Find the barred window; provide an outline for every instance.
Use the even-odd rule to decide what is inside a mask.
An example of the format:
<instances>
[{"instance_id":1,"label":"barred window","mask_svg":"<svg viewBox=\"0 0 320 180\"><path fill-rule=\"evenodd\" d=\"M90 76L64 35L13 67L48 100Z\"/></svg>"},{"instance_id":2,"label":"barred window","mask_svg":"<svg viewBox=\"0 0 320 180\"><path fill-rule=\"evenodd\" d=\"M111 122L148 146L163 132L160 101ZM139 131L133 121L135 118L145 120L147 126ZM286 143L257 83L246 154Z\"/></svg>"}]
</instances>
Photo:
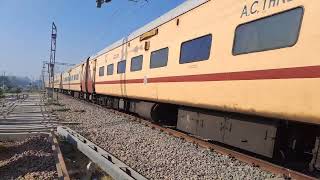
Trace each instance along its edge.
<instances>
[{"instance_id":1,"label":"barred window","mask_svg":"<svg viewBox=\"0 0 320 180\"><path fill-rule=\"evenodd\" d=\"M104 76L104 68L106 67L103 66L99 68L99 76L101 76L99 77Z\"/></svg>"},{"instance_id":2,"label":"barred window","mask_svg":"<svg viewBox=\"0 0 320 180\"><path fill-rule=\"evenodd\" d=\"M141 55L139 56L133 57L131 60L131 66L130 70L133 72L134 71L138 71L142 70L143 58L143 56Z\"/></svg>"},{"instance_id":3,"label":"barred window","mask_svg":"<svg viewBox=\"0 0 320 180\"><path fill-rule=\"evenodd\" d=\"M109 64L107 67L107 75L113 75L114 65L115 64Z\"/></svg>"},{"instance_id":4,"label":"barred window","mask_svg":"<svg viewBox=\"0 0 320 180\"><path fill-rule=\"evenodd\" d=\"M121 60L123 61L118 62L117 71L118 74L121 74L126 72L126 60Z\"/></svg>"}]
</instances>

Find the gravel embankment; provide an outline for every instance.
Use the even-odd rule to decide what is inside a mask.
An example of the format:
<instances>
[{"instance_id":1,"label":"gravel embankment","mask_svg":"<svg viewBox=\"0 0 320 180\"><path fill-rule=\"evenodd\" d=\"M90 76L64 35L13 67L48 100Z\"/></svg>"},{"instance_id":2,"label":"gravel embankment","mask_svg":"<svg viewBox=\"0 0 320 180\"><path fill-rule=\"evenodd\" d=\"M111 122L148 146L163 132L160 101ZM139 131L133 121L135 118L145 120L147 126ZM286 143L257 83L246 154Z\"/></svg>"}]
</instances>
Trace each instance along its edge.
<instances>
[{"instance_id":1,"label":"gravel embankment","mask_svg":"<svg viewBox=\"0 0 320 180\"><path fill-rule=\"evenodd\" d=\"M81 122L82 124L70 127L109 152L113 154L121 160L148 178L153 179L251 179L266 179L275 177L273 174L263 171L256 167L246 164L227 156L216 153L187 142L181 139L173 137L165 133L155 130L133 121L136 117L112 110L103 108L76 100L66 96L61 97L60 103L65 104L65 108L56 106L51 108L57 109L61 108L67 111L55 111L59 118L68 121Z\"/></svg>"},{"instance_id":2,"label":"gravel embankment","mask_svg":"<svg viewBox=\"0 0 320 180\"><path fill-rule=\"evenodd\" d=\"M9 142L0 142L0 179L10 180L13 179L22 179L24 180L39 179L43 180L48 179L57 179L57 175L55 163L54 156L52 152L51 145L47 137L41 136L34 136L21 141Z\"/></svg>"}]
</instances>

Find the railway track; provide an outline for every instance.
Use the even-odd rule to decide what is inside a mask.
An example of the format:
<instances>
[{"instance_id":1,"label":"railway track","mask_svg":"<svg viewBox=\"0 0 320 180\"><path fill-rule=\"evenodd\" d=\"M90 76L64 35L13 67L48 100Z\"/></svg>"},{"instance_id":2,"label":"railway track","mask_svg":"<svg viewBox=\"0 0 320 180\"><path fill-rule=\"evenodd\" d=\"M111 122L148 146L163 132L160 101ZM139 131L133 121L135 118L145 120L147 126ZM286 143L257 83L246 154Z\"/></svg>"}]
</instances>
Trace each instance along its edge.
<instances>
[{"instance_id":1,"label":"railway track","mask_svg":"<svg viewBox=\"0 0 320 180\"><path fill-rule=\"evenodd\" d=\"M58 119L52 113L48 112L45 104L45 100L37 95L32 95L18 100L10 102L2 112L0 120L0 148L3 146L5 155L6 158L0 158L0 175L4 169L4 177L10 179L14 179L18 177L36 179L62 179L67 180L73 178L84 177L89 178L93 176L101 175L101 177L106 177L110 176L114 179L139 180L147 179L110 154L72 130L62 125L78 124L79 123L65 122ZM66 149L59 149L66 146L59 144L60 140L73 146L77 151L82 152L85 156L81 155L73 151L67 154L63 154ZM75 163L82 168L80 174L77 174L77 177L70 176L68 170L75 171L80 171L71 167ZM35 156L39 156L40 159L33 163L25 163L21 158L31 161L26 159L30 155ZM12 163L17 164L17 166L24 166L24 172L14 172L15 167ZM72 163L65 163L64 159L64 155L71 156ZM34 173L34 169L41 169L40 165L46 167L43 171ZM81 160L75 162L72 157L79 156ZM16 157L9 154L19 154L20 159ZM44 155L48 158L40 162ZM98 172L102 170L107 173ZM51 148L50 152L46 153L49 149ZM51 163L54 159L55 163ZM2 168L1 164L5 164Z\"/></svg>"},{"instance_id":2,"label":"railway track","mask_svg":"<svg viewBox=\"0 0 320 180\"><path fill-rule=\"evenodd\" d=\"M215 144L209 142L190 135L189 134L178 131L173 128L171 128L165 127L159 124L148 121L147 120L139 119L140 120L136 120L136 121L145 125L153 129L157 129L170 135L198 145L201 147L209 149L212 151L215 151L222 154L227 155L233 158L235 158L241 161L252 165L253 166L258 167L264 170L277 174L281 175L286 179L309 180L317 180L318 178L307 175L297 171L286 168L258 158L253 157L243 153L238 152L234 150L226 148L226 147Z\"/></svg>"},{"instance_id":3,"label":"railway track","mask_svg":"<svg viewBox=\"0 0 320 180\"><path fill-rule=\"evenodd\" d=\"M18 159L14 156L10 156L3 160L2 164L4 165L1 169L5 170L4 177L13 178L21 175L25 178L55 178L68 180L70 179L61 152L58 141L54 132L54 130L58 123L46 110L44 105L39 95L35 95L25 96L24 94L22 99L11 100L1 111L0 122L0 141L3 146L5 152L9 154L14 153L18 154ZM34 159L35 163L23 163L23 159L30 156L34 158L38 156L38 160ZM16 168L14 164L24 167L24 172L9 172ZM40 163L48 169L42 169L42 171L35 175L32 169L41 169L41 167L36 163ZM55 165L57 167L52 169L51 165ZM46 153L47 148L52 150ZM25 177L26 174L32 177ZM54 160L50 158L54 155ZM51 160L56 161L53 164ZM56 177L51 177L55 174L56 174ZM52 173L48 175L48 171ZM15 147L14 150L10 148ZM55 169L56 173L52 170Z\"/></svg>"},{"instance_id":4,"label":"railway track","mask_svg":"<svg viewBox=\"0 0 320 180\"><path fill-rule=\"evenodd\" d=\"M195 144L200 147L225 155L251 165L251 166L260 168L261 169L281 176L288 179L317 179L317 178L298 172L272 163L252 156L242 153L236 151L210 142L191 136L188 134L178 131L173 128L163 126L140 118L135 118L133 121L137 122L152 129L156 129L169 135L177 138L182 139L193 144ZM93 104L85 101L81 101L89 105L93 105ZM99 105L95 105L93 106L102 107Z\"/></svg>"},{"instance_id":5,"label":"railway track","mask_svg":"<svg viewBox=\"0 0 320 180\"><path fill-rule=\"evenodd\" d=\"M167 128L157 124L144 120L137 120L141 123L149 127L159 129L160 131L168 133L168 134L178 138L181 138L189 142L194 143L204 148L207 148L213 151L215 151L235 158L241 161L252 165L273 173L283 175L285 179L289 179L310 180L315 180L319 178L312 177L301 173L269 162L250 156L230 149L225 148L225 147L214 144L208 142L181 132L173 129L171 128Z\"/></svg>"}]
</instances>

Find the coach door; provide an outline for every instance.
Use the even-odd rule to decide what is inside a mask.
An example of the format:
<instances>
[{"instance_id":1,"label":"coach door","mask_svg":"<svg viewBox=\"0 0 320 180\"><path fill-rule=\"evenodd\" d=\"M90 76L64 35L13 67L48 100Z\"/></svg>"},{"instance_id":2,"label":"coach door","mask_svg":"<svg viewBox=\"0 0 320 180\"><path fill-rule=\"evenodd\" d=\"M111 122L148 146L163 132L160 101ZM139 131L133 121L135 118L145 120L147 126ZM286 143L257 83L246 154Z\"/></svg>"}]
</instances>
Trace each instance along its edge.
<instances>
[{"instance_id":1,"label":"coach door","mask_svg":"<svg viewBox=\"0 0 320 180\"><path fill-rule=\"evenodd\" d=\"M62 90L63 88L63 77L61 72L60 74L60 78L59 76L60 80L59 78L60 85L59 83L59 89Z\"/></svg>"},{"instance_id":2,"label":"coach door","mask_svg":"<svg viewBox=\"0 0 320 180\"><path fill-rule=\"evenodd\" d=\"M70 91L70 87L71 79L70 70L68 73L68 85L67 90Z\"/></svg>"},{"instance_id":3,"label":"coach door","mask_svg":"<svg viewBox=\"0 0 320 180\"><path fill-rule=\"evenodd\" d=\"M80 86L81 92L85 92L85 75L84 66L86 65L82 64L81 67L80 82Z\"/></svg>"},{"instance_id":4,"label":"coach door","mask_svg":"<svg viewBox=\"0 0 320 180\"><path fill-rule=\"evenodd\" d=\"M92 92L95 92L95 88L96 78L96 68L97 60L96 58L93 62L92 67L93 68L92 73Z\"/></svg>"},{"instance_id":5,"label":"coach door","mask_svg":"<svg viewBox=\"0 0 320 180\"><path fill-rule=\"evenodd\" d=\"M120 85L121 96L126 96L126 81L125 83L126 79L126 60L122 60L117 63L117 74L119 75L119 79Z\"/></svg>"},{"instance_id":6,"label":"coach door","mask_svg":"<svg viewBox=\"0 0 320 180\"><path fill-rule=\"evenodd\" d=\"M93 76L92 78L93 72L92 72L93 70L92 65L93 67L93 62L90 62L90 58L88 58L86 63L85 70L85 85L86 91L89 95L90 94L93 92Z\"/></svg>"}]
</instances>

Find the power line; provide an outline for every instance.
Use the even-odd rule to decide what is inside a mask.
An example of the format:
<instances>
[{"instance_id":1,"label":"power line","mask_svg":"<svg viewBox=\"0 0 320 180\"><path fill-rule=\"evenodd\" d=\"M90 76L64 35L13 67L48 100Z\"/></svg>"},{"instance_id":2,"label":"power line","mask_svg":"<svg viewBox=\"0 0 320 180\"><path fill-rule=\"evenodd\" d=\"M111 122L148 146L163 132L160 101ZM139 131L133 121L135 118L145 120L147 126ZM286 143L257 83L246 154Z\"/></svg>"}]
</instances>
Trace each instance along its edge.
<instances>
[{"instance_id":1,"label":"power line","mask_svg":"<svg viewBox=\"0 0 320 180\"><path fill-rule=\"evenodd\" d=\"M120 8L116 9L112 15L108 18L111 19L115 19L113 18L121 12L123 16L128 16L132 14L135 15L135 12L139 11L140 9L144 7L148 4L149 4L150 0L143 0L143 3L136 8L133 8L128 11L123 12L119 10L122 8ZM108 35L108 36L112 36L114 34L114 30L116 29L112 29L112 27L118 27L119 24L124 23L121 21L110 21L112 22L108 25L111 27L110 30L110 32L104 31L101 33L101 37L100 35L95 38L99 39ZM135 1L138 2L142 2L139 0ZM127 0L129 1L131 0ZM134 0L133 2L135 2Z\"/></svg>"},{"instance_id":2,"label":"power line","mask_svg":"<svg viewBox=\"0 0 320 180\"><path fill-rule=\"evenodd\" d=\"M49 97L51 97L53 101L54 95L54 84L55 80L54 71L55 66L56 50L56 46L57 32L57 28L54 22L52 23L51 34L51 39L50 56L50 61L48 65L49 81L49 87L51 87L51 92L49 93ZM58 92L57 94L57 101L58 99Z\"/></svg>"}]
</instances>

